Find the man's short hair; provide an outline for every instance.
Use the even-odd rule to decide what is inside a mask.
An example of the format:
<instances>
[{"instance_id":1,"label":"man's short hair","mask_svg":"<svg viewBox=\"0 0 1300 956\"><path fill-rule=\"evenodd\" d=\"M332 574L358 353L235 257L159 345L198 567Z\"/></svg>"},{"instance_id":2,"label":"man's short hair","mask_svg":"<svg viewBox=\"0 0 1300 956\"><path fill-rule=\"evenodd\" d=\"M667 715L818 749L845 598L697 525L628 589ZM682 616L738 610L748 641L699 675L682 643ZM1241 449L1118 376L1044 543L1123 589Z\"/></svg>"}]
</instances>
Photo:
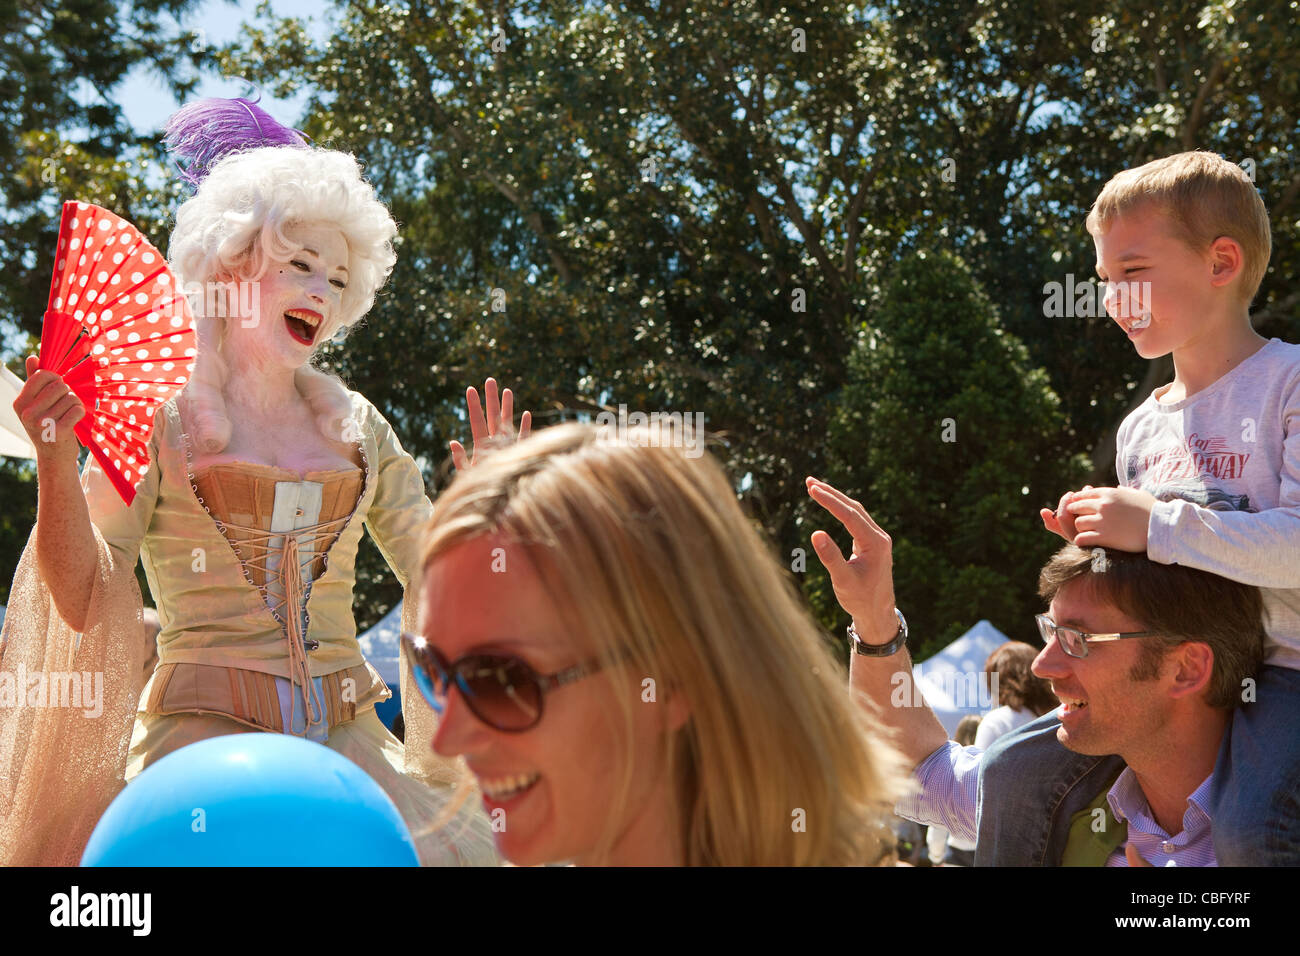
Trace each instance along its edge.
<instances>
[{"instance_id":1,"label":"man's short hair","mask_svg":"<svg viewBox=\"0 0 1300 956\"><path fill-rule=\"evenodd\" d=\"M1152 562L1146 554L1104 549L1104 560L1093 555L1102 549L1082 549L1070 543L1057 552L1040 571L1039 594L1049 604L1067 583L1078 579L1094 598L1113 606L1160 636L1141 639L1141 655L1131 675L1136 681L1153 679L1168 649L1186 642L1205 642L1213 651L1213 670L1205 701L1214 708L1231 709L1240 704L1244 680L1254 677L1263 657L1264 626L1262 597L1258 588L1193 568Z\"/></svg>"},{"instance_id":2,"label":"man's short hair","mask_svg":"<svg viewBox=\"0 0 1300 956\"><path fill-rule=\"evenodd\" d=\"M1159 210L1169 222L1174 236L1199 253L1220 237L1232 238L1241 246L1243 257L1240 288L1247 304L1253 299L1266 273L1271 251L1271 234L1267 211L1253 182L1241 167L1209 151L1199 150L1175 154L1117 174L1103 187L1087 217L1085 226L1093 236L1107 231L1115 217L1149 207Z\"/></svg>"}]
</instances>

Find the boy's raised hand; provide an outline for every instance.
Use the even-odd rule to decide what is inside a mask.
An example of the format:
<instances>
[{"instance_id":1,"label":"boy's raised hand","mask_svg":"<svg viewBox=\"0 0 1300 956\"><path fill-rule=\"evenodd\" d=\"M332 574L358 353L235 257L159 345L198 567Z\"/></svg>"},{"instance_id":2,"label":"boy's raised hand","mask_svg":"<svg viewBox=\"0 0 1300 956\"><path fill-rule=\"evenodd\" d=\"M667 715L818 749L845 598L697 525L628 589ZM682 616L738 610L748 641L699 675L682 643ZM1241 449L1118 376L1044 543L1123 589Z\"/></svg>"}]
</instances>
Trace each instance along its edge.
<instances>
[{"instance_id":1,"label":"boy's raised hand","mask_svg":"<svg viewBox=\"0 0 1300 956\"><path fill-rule=\"evenodd\" d=\"M1094 488L1075 493L1070 503L1065 506L1067 512L1073 516L1075 530L1074 543L1081 548L1108 547L1123 551L1142 552L1147 550L1150 515L1156 500L1150 493L1135 488Z\"/></svg>"},{"instance_id":2,"label":"boy's raised hand","mask_svg":"<svg viewBox=\"0 0 1300 956\"><path fill-rule=\"evenodd\" d=\"M1061 498L1055 512L1049 509L1044 508L1039 511L1046 529L1064 538L1067 542L1074 543L1076 530L1073 514L1066 510L1075 495L1092 490L1092 486L1086 484L1080 492L1067 492Z\"/></svg>"}]
</instances>

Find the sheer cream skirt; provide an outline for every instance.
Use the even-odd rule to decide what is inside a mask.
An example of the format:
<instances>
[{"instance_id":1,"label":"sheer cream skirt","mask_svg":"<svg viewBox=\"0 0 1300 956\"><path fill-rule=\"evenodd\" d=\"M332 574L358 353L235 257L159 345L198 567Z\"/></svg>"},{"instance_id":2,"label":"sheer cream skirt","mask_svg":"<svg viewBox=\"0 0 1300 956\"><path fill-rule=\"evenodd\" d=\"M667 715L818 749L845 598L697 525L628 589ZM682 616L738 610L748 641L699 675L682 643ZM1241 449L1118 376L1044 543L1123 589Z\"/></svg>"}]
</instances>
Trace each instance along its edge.
<instances>
[{"instance_id":1,"label":"sheer cream skirt","mask_svg":"<svg viewBox=\"0 0 1300 956\"><path fill-rule=\"evenodd\" d=\"M59 616L36 565L34 527L16 572L0 640L0 690L17 691L17 700L0 702L0 866L47 865L76 866L100 816L129 780L165 754L207 737L257 730L228 717L200 713L138 714L147 653L140 592L131 566L119 565L98 530L94 532L99 559L84 634L78 635ZM452 810L464 796L457 764L440 760L430 748L436 717L424 706L404 659L401 676L406 726L405 746L386 731L370 706L331 730L326 745L354 761L390 795L413 834L423 865L499 865L488 818L477 800L465 799L453 815ZM28 694L28 686L64 686L71 673L91 675L100 692L93 708ZM415 603L406 602L403 627L414 626Z\"/></svg>"}]
</instances>

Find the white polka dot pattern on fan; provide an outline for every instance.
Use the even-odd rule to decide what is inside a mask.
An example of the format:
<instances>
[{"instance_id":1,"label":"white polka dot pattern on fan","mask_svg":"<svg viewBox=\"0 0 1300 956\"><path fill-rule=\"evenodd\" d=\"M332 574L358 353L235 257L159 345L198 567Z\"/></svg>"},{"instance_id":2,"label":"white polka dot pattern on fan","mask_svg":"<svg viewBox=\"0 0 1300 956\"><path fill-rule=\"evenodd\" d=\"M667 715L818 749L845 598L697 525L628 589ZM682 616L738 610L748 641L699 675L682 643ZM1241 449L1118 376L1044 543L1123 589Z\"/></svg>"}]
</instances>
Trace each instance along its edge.
<instances>
[{"instance_id":1,"label":"white polka dot pattern on fan","mask_svg":"<svg viewBox=\"0 0 1300 956\"><path fill-rule=\"evenodd\" d=\"M190 308L162 256L131 223L107 210L91 204L69 202L64 207L41 353L42 366L63 374L93 412L76 425L77 436L89 447L128 505L134 495L134 485L149 472L148 446L157 408L178 393L191 376L197 345ZM172 358L183 353L188 361Z\"/></svg>"}]
</instances>

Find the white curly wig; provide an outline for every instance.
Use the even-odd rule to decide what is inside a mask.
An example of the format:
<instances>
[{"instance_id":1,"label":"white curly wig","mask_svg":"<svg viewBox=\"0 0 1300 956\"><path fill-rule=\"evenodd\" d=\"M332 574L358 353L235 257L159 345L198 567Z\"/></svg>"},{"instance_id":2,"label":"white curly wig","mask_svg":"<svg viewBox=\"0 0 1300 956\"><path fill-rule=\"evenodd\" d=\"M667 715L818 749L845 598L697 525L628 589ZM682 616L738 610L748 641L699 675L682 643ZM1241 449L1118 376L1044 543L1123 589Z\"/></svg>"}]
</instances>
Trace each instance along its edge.
<instances>
[{"instance_id":1,"label":"white curly wig","mask_svg":"<svg viewBox=\"0 0 1300 956\"><path fill-rule=\"evenodd\" d=\"M339 317L316 333L316 350L339 333L349 330L368 312L397 259L391 244L398 227L351 155L333 150L273 145L234 153L216 163L192 197L180 207L170 242L168 260L182 285L260 280L273 259L285 259L298 249L284 237L286 226L325 223L339 228L347 242L349 280L343 294ZM223 395L227 372L221 353L231 309L221 308L214 316L195 309L198 347L194 372L186 390L194 409L196 437L201 447L213 454L228 446L231 430ZM338 442L351 409L341 380L307 364L295 373L296 386L311 405L323 435Z\"/></svg>"}]
</instances>

